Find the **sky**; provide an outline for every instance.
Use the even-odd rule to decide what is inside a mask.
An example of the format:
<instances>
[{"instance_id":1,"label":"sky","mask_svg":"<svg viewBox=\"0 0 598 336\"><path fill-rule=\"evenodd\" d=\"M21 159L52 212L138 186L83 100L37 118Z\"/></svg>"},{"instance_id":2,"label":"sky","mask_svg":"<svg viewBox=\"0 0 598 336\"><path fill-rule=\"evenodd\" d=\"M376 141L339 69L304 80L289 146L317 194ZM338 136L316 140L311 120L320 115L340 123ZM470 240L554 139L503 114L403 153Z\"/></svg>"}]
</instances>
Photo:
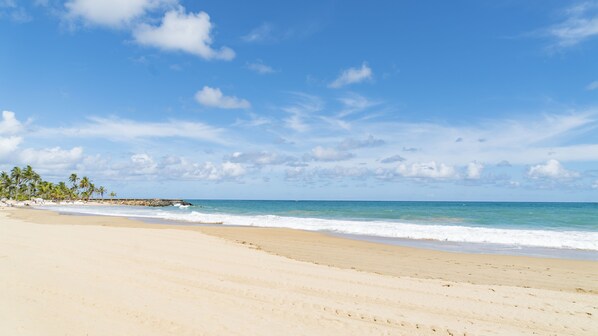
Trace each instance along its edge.
<instances>
[{"instance_id":1,"label":"sky","mask_svg":"<svg viewBox=\"0 0 598 336\"><path fill-rule=\"evenodd\" d=\"M50 181L64 180L72 172L86 176L122 197L156 197L224 199L449 200L478 201L598 201L598 1L510 0L404 1L305 0L301 1L65 0L0 0L0 171L29 164Z\"/></svg>"}]
</instances>

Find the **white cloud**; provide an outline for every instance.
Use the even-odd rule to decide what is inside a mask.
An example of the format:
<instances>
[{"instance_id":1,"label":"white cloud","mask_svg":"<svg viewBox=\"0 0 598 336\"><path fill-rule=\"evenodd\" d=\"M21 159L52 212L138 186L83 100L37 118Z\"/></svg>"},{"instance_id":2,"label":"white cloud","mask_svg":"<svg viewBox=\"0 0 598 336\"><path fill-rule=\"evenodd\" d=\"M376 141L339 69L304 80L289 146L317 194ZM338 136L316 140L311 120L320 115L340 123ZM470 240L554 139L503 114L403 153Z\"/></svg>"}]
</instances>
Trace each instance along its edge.
<instances>
[{"instance_id":1,"label":"white cloud","mask_svg":"<svg viewBox=\"0 0 598 336\"><path fill-rule=\"evenodd\" d=\"M373 74L371 68L364 62L360 68L350 68L343 71L342 72L339 77L329 84L329 88L339 88L348 85L352 84L359 83L372 78Z\"/></svg>"},{"instance_id":2,"label":"white cloud","mask_svg":"<svg viewBox=\"0 0 598 336\"><path fill-rule=\"evenodd\" d=\"M195 99L201 104L206 106L219 108L224 109L246 109L252 107L249 101L232 96L225 96L219 88L212 88L205 85L202 90L198 91L195 95Z\"/></svg>"},{"instance_id":3,"label":"white cloud","mask_svg":"<svg viewBox=\"0 0 598 336\"><path fill-rule=\"evenodd\" d=\"M22 136L16 136L23 131L23 126L21 122L17 119L14 112L8 111L2 111L2 118L0 121L0 158L3 158L16 151L23 140Z\"/></svg>"},{"instance_id":4,"label":"white cloud","mask_svg":"<svg viewBox=\"0 0 598 336\"><path fill-rule=\"evenodd\" d=\"M31 165L35 167L40 167L45 170L54 169L59 170L68 168L73 166L82 159L83 151L83 147L75 147L69 150L58 147L53 147L55 148L35 149L29 148L25 149L19 154L19 158L22 163Z\"/></svg>"},{"instance_id":5,"label":"white cloud","mask_svg":"<svg viewBox=\"0 0 598 336\"><path fill-rule=\"evenodd\" d=\"M563 48L573 46L591 38L598 36L598 2L594 1L588 1L568 8L565 11L566 19L562 22L547 29L547 33L556 40L554 47Z\"/></svg>"},{"instance_id":6,"label":"white cloud","mask_svg":"<svg viewBox=\"0 0 598 336\"><path fill-rule=\"evenodd\" d=\"M157 171L157 165L154 161L152 157L147 154L135 154L130 157L133 166L133 170L128 173L131 173L140 175L155 174Z\"/></svg>"},{"instance_id":7,"label":"white cloud","mask_svg":"<svg viewBox=\"0 0 598 336\"><path fill-rule=\"evenodd\" d=\"M356 167L336 166L331 168L313 167L315 168L296 167L285 169L285 179L289 181L302 181L306 183L312 183L318 180L342 180L346 178L359 179L365 178L369 176L371 172L366 167Z\"/></svg>"},{"instance_id":8,"label":"white cloud","mask_svg":"<svg viewBox=\"0 0 598 336\"><path fill-rule=\"evenodd\" d=\"M159 26L154 26L146 24L140 24L134 29L133 34L136 42L142 45L151 46L170 51L179 51L186 52L207 59L217 59L230 60L234 58L235 54L233 50L227 47L223 47L219 50L216 50L211 47L212 42L211 31L213 27L208 14L204 12L194 13L186 13L182 6L177 9L166 12Z\"/></svg>"},{"instance_id":9,"label":"white cloud","mask_svg":"<svg viewBox=\"0 0 598 336\"><path fill-rule=\"evenodd\" d=\"M64 4L67 11L67 18L72 19L81 19L91 24L113 27L118 27L129 24L132 21L143 16L149 11L162 7L176 4L178 0L69 0Z\"/></svg>"},{"instance_id":10,"label":"white cloud","mask_svg":"<svg viewBox=\"0 0 598 336\"><path fill-rule=\"evenodd\" d=\"M598 189L598 180L597 180L590 186L594 189Z\"/></svg>"},{"instance_id":11,"label":"white cloud","mask_svg":"<svg viewBox=\"0 0 598 336\"><path fill-rule=\"evenodd\" d=\"M345 117L356 113L361 112L369 108L380 104L379 102L375 102L371 101L365 97L358 94L353 93L338 99L343 105L343 109L338 113L338 117Z\"/></svg>"},{"instance_id":12,"label":"white cloud","mask_svg":"<svg viewBox=\"0 0 598 336\"><path fill-rule=\"evenodd\" d=\"M12 136L8 137L0 137L0 158L3 158L17 150L18 146L19 146L23 139L21 137L15 136Z\"/></svg>"},{"instance_id":13,"label":"white cloud","mask_svg":"<svg viewBox=\"0 0 598 336\"><path fill-rule=\"evenodd\" d=\"M262 24L251 31L251 32L241 38L246 42L259 42L270 41L275 39L273 35L273 26L268 23L262 23Z\"/></svg>"},{"instance_id":14,"label":"white cloud","mask_svg":"<svg viewBox=\"0 0 598 336\"><path fill-rule=\"evenodd\" d=\"M456 178L457 176L456 170L452 166L442 163L438 164L434 161L423 163L415 163L408 165L404 164L400 165L397 169L397 173L405 177L421 178L444 179Z\"/></svg>"},{"instance_id":15,"label":"white cloud","mask_svg":"<svg viewBox=\"0 0 598 336\"><path fill-rule=\"evenodd\" d=\"M235 163L246 163L259 166L270 165L278 165L297 161L297 159L293 157L287 155L283 155L276 153L262 151L264 152L236 152L231 155L227 157L228 161Z\"/></svg>"},{"instance_id":16,"label":"white cloud","mask_svg":"<svg viewBox=\"0 0 598 336\"><path fill-rule=\"evenodd\" d=\"M598 81L595 81L591 82L591 83L587 85L586 90L590 91L597 90L598 88Z\"/></svg>"},{"instance_id":17,"label":"white cloud","mask_svg":"<svg viewBox=\"0 0 598 336\"><path fill-rule=\"evenodd\" d=\"M323 106L323 103L321 99L315 96L301 93L295 93L293 94L297 99L292 105L282 108L282 110L291 115L283 120L286 127L299 132L308 132L311 128L306 120L313 117L312 115L322 110Z\"/></svg>"},{"instance_id":18,"label":"white cloud","mask_svg":"<svg viewBox=\"0 0 598 336\"><path fill-rule=\"evenodd\" d=\"M386 143L384 140L378 139L371 135L370 135L365 139L361 140L352 138L346 139L341 142L338 147L341 150L348 150L362 148L368 148L381 146Z\"/></svg>"},{"instance_id":19,"label":"white cloud","mask_svg":"<svg viewBox=\"0 0 598 336\"><path fill-rule=\"evenodd\" d=\"M476 162L471 162L467 165L466 174L467 179L480 179L481 177L482 172L484 168L484 165L480 163Z\"/></svg>"},{"instance_id":20,"label":"white cloud","mask_svg":"<svg viewBox=\"0 0 598 336\"><path fill-rule=\"evenodd\" d=\"M37 131L33 135L44 137L67 137L100 138L118 141L125 141L143 138L184 138L211 142L225 144L223 130L198 122L181 121L173 120L165 122L140 122L127 119L91 117L89 123L74 127L62 128L42 128Z\"/></svg>"},{"instance_id":21,"label":"white cloud","mask_svg":"<svg viewBox=\"0 0 598 336\"><path fill-rule=\"evenodd\" d=\"M10 111L2 111L2 119L0 122L0 135L6 135L17 134L23 130L23 126L21 122L17 119L14 112Z\"/></svg>"},{"instance_id":22,"label":"white cloud","mask_svg":"<svg viewBox=\"0 0 598 336\"><path fill-rule=\"evenodd\" d=\"M201 180L214 181L233 180L241 177L247 172L241 164L228 162L225 162L219 165L211 162L199 163L191 162L185 158L171 157L167 162L163 162L161 165L160 175L168 176L171 178L180 178L190 180Z\"/></svg>"},{"instance_id":23,"label":"white cloud","mask_svg":"<svg viewBox=\"0 0 598 336\"><path fill-rule=\"evenodd\" d=\"M541 179L545 178L556 179L568 179L578 177L579 173L565 169L559 161L552 159L543 164L540 164L530 167L528 171L528 176L533 179Z\"/></svg>"},{"instance_id":24,"label":"white cloud","mask_svg":"<svg viewBox=\"0 0 598 336\"><path fill-rule=\"evenodd\" d=\"M271 74L275 72L273 68L265 64L261 61L257 61L252 63L247 63L247 68L251 70L260 74Z\"/></svg>"},{"instance_id":25,"label":"white cloud","mask_svg":"<svg viewBox=\"0 0 598 336\"><path fill-rule=\"evenodd\" d=\"M399 155L392 155L394 156L387 157L379 161L382 163L387 163L402 162L406 160L405 158Z\"/></svg>"},{"instance_id":26,"label":"white cloud","mask_svg":"<svg viewBox=\"0 0 598 336\"><path fill-rule=\"evenodd\" d=\"M489 165L494 165L506 160L512 165L527 165L552 159L556 159L562 162L573 161L598 161L598 144L592 141L592 135L598 127L598 111L590 110L579 113L569 113L557 115L545 115L522 119L492 120L467 126L453 126L442 123L413 123L391 122L363 123L357 126L361 129L367 129L369 133L387 139L388 145L384 148L402 148L406 151L416 147L417 151L411 151L408 158L414 162L435 161L453 165L465 165L472 161L484 162ZM454 142L458 138L462 138L461 142ZM485 139L484 143L478 140Z\"/></svg>"},{"instance_id":27,"label":"white cloud","mask_svg":"<svg viewBox=\"0 0 598 336\"><path fill-rule=\"evenodd\" d=\"M354 155L350 153L333 148L328 148L320 146L316 146L318 147L313 148L308 156L310 158L316 161L337 161L346 160L352 158Z\"/></svg>"}]
</instances>

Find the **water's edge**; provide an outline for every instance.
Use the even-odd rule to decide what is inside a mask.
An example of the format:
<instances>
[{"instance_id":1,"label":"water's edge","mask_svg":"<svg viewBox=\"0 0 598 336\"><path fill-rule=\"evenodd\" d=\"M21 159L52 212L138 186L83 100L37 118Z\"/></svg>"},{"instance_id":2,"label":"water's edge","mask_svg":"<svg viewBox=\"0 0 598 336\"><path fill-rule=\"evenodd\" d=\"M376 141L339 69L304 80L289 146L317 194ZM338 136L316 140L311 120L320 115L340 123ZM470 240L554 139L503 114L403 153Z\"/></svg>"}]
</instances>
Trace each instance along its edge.
<instances>
[{"instance_id":1,"label":"water's edge","mask_svg":"<svg viewBox=\"0 0 598 336\"><path fill-rule=\"evenodd\" d=\"M185 225L202 226L216 223L233 226L285 227L286 228L320 232L331 235L344 238L400 246L404 246L454 252L485 254L519 255L525 256L598 261L598 249L568 248L564 246L555 247L514 244L481 241L464 241L443 239L382 236L378 234L368 234L367 230L363 233L356 233L333 227L329 224L321 225L331 220L303 218L298 219L301 225L292 225L296 218L274 216L277 222L272 225L268 223L255 223L255 218L247 216L234 216L234 220L224 223L222 219L230 217L219 217L208 214L202 214L203 220L190 221L176 216L154 216L147 214L134 213L139 210L133 207L119 207L119 213L109 213L109 208L96 209L92 207L69 207L39 207L65 214L96 215L125 217L140 220L150 224ZM578 236L585 236L585 242L598 244L598 233L592 232L578 232ZM446 230L447 226L428 226L426 230ZM474 230L494 230L496 229L474 228ZM527 232L527 235L533 238L534 232ZM311 222L310 227L305 227L305 222ZM471 230L471 228L458 227L459 230L467 229ZM489 235L496 234L496 231L489 231ZM336 224L347 223L345 221ZM125 211L127 209L136 211Z\"/></svg>"}]
</instances>

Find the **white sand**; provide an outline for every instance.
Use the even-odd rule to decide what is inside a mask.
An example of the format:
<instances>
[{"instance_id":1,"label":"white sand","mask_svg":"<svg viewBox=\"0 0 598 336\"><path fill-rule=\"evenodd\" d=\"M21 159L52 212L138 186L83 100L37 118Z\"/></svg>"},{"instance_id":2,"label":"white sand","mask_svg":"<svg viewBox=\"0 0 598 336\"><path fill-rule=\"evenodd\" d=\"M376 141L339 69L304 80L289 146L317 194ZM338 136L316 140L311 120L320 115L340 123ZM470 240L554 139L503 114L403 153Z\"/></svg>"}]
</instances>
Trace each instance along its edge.
<instances>
[{"instance_id":1,"label":"white sand","mask_svg":"<svg viewBox=\"0 0 598 336\"><path fill-rule=\"evenodd\" d=\"M538 333L544 335L598 335L598 294L510 286L480 285L449 281L388 276L297 261L193 231L162 229L37 224L7 217L7 212L0 210L0 335L407 335L513 335Z\"/></svg>"}]
</instances>

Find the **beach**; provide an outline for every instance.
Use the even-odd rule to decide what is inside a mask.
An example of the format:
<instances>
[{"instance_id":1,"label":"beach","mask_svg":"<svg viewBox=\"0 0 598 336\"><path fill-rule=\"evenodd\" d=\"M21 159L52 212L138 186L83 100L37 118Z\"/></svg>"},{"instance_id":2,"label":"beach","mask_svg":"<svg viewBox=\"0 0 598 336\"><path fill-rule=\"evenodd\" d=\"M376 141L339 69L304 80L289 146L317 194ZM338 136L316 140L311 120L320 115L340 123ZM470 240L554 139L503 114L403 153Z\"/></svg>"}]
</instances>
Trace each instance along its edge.
<instances>
[{"instance_id":1,"label":"beach","mask_svg":"<svg viewBox=\"0 0 598 336\"><path fill-rule=\"evenodd\" d=\"M118 217L63 215L43 210L3 209L0 215L0 335L272 335L528 335L596 335L598 331L598 262L590 261L444 252L351 240L318 233L287 229L213 226L209 227L150 224Z\"/></svg>"}]
</instances>

